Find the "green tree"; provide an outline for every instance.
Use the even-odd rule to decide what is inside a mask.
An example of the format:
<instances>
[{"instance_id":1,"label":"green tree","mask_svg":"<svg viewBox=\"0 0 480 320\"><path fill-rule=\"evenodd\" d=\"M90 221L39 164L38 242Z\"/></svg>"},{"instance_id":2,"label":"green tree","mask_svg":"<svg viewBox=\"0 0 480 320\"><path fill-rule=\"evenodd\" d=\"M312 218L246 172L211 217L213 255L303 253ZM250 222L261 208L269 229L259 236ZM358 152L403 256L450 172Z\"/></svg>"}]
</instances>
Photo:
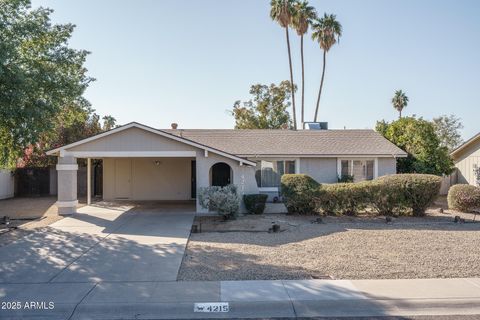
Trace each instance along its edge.
<instances>
[{"instance_id":1,"label":"green tree","mask_svg":"<svg viewBox=\"0 0 480 320\"><path fill-rule=\"evenodd\" d=\"M292 19L292 25L295 30L300 37L301 61L302 80L301 89L301 120L302 128L304 125L304 91L305 87L304 70L304 61L303 42L304 36L308 31L309 26L312 24L313 20L317 18L317 16L315 8L309 5L308 1L298 1L300 2L295 3L294 8L294 13Z\"/></svg>"},{"instance_id":2,"label":"green tree","mask_svg":"<svg viewBox=\"0 0 480 320\"><path fill-rule=\"evenodd\" d=\"M95 135L115 126L115 119L111 116L103 116L103 124L100 123L100 117L90 106L85 99L82 104L72 104L64 106L61 113L59 113L55 121L55 128L41 135L39 141L26 147L21 158L17 162L17 167L46 167L55 164L56 159L53 157L48 157L45 153L46 150L65 145Z\"/></svg>"},{"instance_id":3,"label":"green tree","mask_svg":"<svg viewBox=\"0 0 480 320\"><path fill-rule=\"evenodd\" d=\"M279 23L281 27L285 28L287 44L289 63L290 76L291 92L292 103L293 125L294 130L298 129L297 128L296 120L295 93L293 77L293 72L291 54L290 44L289 37L289 32L288 30L291 23L292 17L294 13L294 8L295 0L271 0L271 8L270 15L271 19Z\"/></svg>"},{"instance_id":4,"label":"green tree","mask_svg":"<svg viewBox=\"0 0 480 320\"><path fill-rule=\"evenodd\" d=\"M459 118L454 115L447 116L446 114L441 116L433 119L433 123L438 137L439 137L441 145L445 147L450 151L453 151L456 147L460 146L463 142L461 135L460 130L463 129L463 125L460 118Z\"/></svg>"},{"instance_id":5,"label":"green tree","mask_svg":"<svg viewBox=\"0 0 480 320\"><path fill-rule=\"evenodd\" d=\"M403 117L402 116L402 110L408 105L409 99L406 95L402 90L396 90L394 96L392 99L392 104L395 109L399 112L399 118Z\"/></svg>"},{"instance_id":6,"label":"green tree","mask_svg":"<svg viewBox=\"0 0 480 320\"><path fill-rule=\"evenodd\" d=\"M319 107L321 95L323 87L326 65L326 53L330 50L332 46L338 42L342 34L342 27L340 23L336 20L336 16L332 14L329 15L325 13L323 17L315 21L312 25L312 39L319 43L320 47L323 51L323 64L321 80L317 100L314 118L315 123L317 120Z\"/></svg>"},{"instance_id":7,"label":"green tree","mask_svg":"<svg viewBox=\"0 0 480 320\"><path fill-rule=\"evenodd\" d=\"M7 1L1 0L0 5L0 143L2 147L0 155L0 166L7 167L13 166L26 147L39 141L41 136L54 128L57 116L65 105L82 103L82 94L92 79L86 75L84 64L88 52L83 50L75 50L69 47L68 42L75 27L71 24L51 24L50 17L52 10L44 8L30 9L30 0L13 0Z\"/></svg>"},{"instance_id":8,"label":"green tree","mask_svg":"<svg viewBox=\"0 0 480 320\"><path fill-rule=\"evenodd\" d=\"M287 109L290 105L289 101L291 93L291 85L289 81L283 81L278 85L272 84L269 86L260 84L252 85L250 91L253 98L247 102L236 101L231 112L235 119L235 129L287 129L292 128L292 122Z\"/></svg>"},{"instance_id":9,"label":"green tree","mask_svg":"<svg viewBox=\"0 0 480 320\"><path fill-rule=\"evenodd\" d=\"M441 141L437 135L433 123L421 118L409 117L404 117L390 123L383 121L377 122L376 130L393 143L408 153L407 158L397 158L397 168L399 173L420 173L441 175L444 174L450 174L453 170L453 162L446 147L441 145Z\"/></svg>"}]
</instances>

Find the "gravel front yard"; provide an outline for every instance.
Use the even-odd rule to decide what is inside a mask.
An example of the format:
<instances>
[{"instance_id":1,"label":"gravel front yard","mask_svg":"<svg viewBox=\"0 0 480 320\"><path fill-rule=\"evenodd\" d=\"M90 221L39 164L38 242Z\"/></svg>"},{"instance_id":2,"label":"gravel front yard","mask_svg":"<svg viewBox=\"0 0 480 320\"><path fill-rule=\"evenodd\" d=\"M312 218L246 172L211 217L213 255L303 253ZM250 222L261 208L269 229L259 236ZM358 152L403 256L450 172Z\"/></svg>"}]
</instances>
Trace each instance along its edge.
<instances>
[{"instance_id":1,"label":"gravel front yard","mask_svg":"<svg viewBox=\"0 0 480 320\"><path fill-rule=\"evenodd\" d=\"M279 215L246 216L231 222L218 222L204 221L201 233L191 235L178 277L179 280L243 280L266 279L306 279L330 277L337 279L416 278L480 277L480 223L453 223L453 214L439 214L424 218L403 217L396 219L389 225L381 218L326 217L321 224L311 223L317 218L312 216L306 217ZM273 221L279 223L284 231L277 233L269 233L265 232ZM461 215L470 219L474 215Z\"/></svg>"}]
</instances>

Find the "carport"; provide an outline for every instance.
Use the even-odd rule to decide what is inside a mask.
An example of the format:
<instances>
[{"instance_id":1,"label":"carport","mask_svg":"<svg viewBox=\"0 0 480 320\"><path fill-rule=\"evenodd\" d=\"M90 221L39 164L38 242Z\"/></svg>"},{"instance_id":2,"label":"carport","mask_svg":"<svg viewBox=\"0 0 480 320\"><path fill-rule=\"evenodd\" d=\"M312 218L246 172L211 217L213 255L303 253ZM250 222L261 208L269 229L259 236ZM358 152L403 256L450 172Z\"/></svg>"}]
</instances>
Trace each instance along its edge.
<instances>
[{"instance_id":1,"label":"carport","mask_svg":"<svg viewBox=\"0 0 480 320\"><path fill-rule=\"evenodd\" d=\"M57 205L61 214L73 214L77 205L77 159L86 159L87 167L87 204L91 204L92 194L92 159L103 159L103 200L110 201L128 200L133 201L195 201L198 188L213 185L237 184L241 193L258 193L258 188L254 179L254 162L198 143L170 133L133 122L95 136L51 150L46 154L57 156L59 161L56 167L58 174L58 198ZM205 212L196 201L196 212Z\"/></svg>"}]
</instances>

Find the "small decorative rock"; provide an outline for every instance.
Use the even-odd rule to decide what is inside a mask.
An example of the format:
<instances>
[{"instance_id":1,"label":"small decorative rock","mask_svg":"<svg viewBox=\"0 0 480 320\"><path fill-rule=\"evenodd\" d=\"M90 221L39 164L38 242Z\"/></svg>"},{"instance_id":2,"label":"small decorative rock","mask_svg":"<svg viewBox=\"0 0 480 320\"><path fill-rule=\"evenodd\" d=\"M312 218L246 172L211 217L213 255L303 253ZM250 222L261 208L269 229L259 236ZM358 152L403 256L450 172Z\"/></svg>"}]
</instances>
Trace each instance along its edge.
<instances>
[{"instance_id":1,"label":"small decorative rock","mask_svg":"<svg viewBox=\"0 0 480 320\"><path fill-rule=\"evenodd\" d=\"M438 212L440 213L444 213L444 212L443 208L439 208Z\"/></svg>"},{"instance_id":2,"label":"small decorative rock","mask_svg":"<svg viewBox=\"0 0 480 320\"><path fill-rule=\"evenodd\" d=\"M455 216L454 221L454 223L463 223L466 221L463 219L459 216Z\"/></svg>"},{"instance_id":3,"label":"small decorative rock","mask_svg":"<svg viewBox=\"0 0 480 320\"><path fill-rule=\"evenodd\" d=\"M272 230L275 234L275 232L279 232L280 230L280 225L276 224L275 223L272 227Z\"/></svg>"}]
</instances>

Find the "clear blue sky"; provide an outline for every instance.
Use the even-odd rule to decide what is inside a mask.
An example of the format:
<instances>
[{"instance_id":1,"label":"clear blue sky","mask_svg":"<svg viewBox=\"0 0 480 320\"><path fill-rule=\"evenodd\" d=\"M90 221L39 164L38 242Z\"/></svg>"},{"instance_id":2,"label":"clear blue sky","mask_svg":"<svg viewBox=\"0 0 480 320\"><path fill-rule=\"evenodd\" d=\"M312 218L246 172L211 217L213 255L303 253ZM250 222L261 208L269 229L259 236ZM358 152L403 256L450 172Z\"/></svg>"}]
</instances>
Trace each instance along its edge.
<instances>
[{"instance_id":1,"label":"clear blue sky","mask_svg":"<svg viewBox=\"0 0 480 320\"><path fill-rule=\"evenodd\" d=\"M54 9L53 22L73 22L77 27L71 42L71 46L91 51L87 61L88 73L97 79L86 92L86 96L100 115L112 114L120 124L136 121L158 128L168 128L171 122L178 122L181 128L233 128L234 121L227 111L236 100L249 98L249 86L254 83L277 83L289 77L284 31L269 18L269 0L163 1L33 0L33 7L41 5ZM411 101L403 113L407 115L415 114L428 119L443 114L454 114L462 118L464 124L463 137L468 138L480 130L480 1L396 0L310 0L320 13L335 13L345 29L341 42L328 53L326 80L320 108L320 120L330 122L330 128L372 128L379 119L393 120L398 116L389 102L396 88L405 90ZM321 72L321 50L308 36L305 43L306 75L306 101L307 119L312 118ZM296 83L300 81L299 39L291 32Z\"/></svg>"}]
</instances>

